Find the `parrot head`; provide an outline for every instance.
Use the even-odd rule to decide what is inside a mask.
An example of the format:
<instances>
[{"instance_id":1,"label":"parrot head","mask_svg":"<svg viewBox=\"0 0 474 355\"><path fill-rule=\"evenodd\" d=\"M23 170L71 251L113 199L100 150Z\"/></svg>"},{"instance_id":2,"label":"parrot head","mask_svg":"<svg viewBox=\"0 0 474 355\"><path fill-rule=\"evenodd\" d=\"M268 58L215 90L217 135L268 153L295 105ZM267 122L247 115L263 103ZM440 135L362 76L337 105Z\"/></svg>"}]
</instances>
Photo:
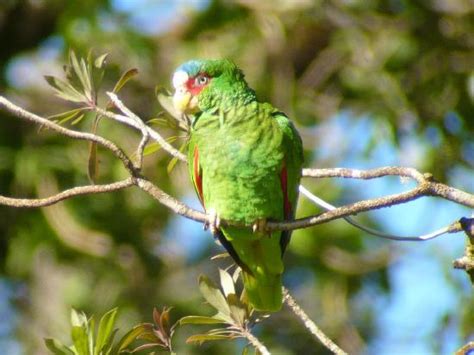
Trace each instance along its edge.
<instances>
[{"instance_id":1,"label":"parrot head","mask_svg":"<svg viewBox=\"0 0 474 355\"><path fill-rule=\"evenodd\" d=\"M172 81L175 92L173 96L173 103L176 110L181 113L192 114L203 110L209 103L209 99L214 96L236 93L239 90L250 90L245 82L243 73L232 61L223 59L217 60L191 60L183 64L177 68L173 75Z\"/></svg>"}]
</instances>

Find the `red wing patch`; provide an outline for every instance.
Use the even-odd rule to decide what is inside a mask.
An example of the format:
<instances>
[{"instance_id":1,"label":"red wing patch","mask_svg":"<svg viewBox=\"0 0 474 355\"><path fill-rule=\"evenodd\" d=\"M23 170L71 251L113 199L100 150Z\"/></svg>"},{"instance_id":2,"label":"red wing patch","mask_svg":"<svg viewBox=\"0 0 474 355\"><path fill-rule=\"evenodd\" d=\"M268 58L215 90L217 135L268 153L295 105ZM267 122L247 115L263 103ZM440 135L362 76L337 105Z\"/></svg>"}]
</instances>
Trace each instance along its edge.
<instances>
[{"instance_id":1,"label":"red wing patch","mask_svg":"<svg viewBox=\"0 0 474 355\"><path fill-rule=\"evenodd\" d=\"M280 179L283 197L284 199L284 211L285 219L291 219L292 215L292 207L288 194L288 179L287 170L285 162L284 161L282 169L280 173Z\"/></svg>"},{"instance_id":2,"label":"red wing patch","mask_svg":"<svg viewBox=\"0 0 474 355\"><path fill-rule=\"evenodd\" d=\"M204 208L205 207L204 202L203 192L202 185L202 172L199 165L199 155L198 148L196 145L194 149L193 166L193 176L194 182L199 199Z\"/></svg>"}]
</instances>

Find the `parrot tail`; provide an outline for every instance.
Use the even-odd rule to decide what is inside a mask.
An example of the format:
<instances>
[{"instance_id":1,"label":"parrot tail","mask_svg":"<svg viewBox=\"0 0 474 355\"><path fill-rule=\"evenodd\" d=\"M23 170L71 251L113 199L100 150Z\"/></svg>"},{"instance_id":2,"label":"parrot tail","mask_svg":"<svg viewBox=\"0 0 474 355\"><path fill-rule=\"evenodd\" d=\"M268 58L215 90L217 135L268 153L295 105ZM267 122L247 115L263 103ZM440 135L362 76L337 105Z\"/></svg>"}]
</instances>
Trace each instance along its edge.
<instances>
[{"instance_id":1,"label":"parrot tail","mask_svg":"<svg viewBox=\"0 0 474 355\"><path fill-rule=\"evenodd\" d=\"M258 276L256 277L252 274L244 270L242 270L243 281L248 300L253 307L258 311L275 312L280 310L282 305L282 289L281 274L273 275L268 275L264 278Z\"/></svg>"},{"instance_id":2,"label":"parrot tail","mask_svg":"<svg viewBox=\"0 0 474 355\"><path fill-rule=\"evenodd\" d=\"M234 228L229 228L216 235L237 264L241 267L244 287L249 302L256 310L270 312L275 312L280 310L282 305L282 281L283 265L281 257L280 235L278 233L271 237L270 236L258 237L245 231Z\"/></svg>"}]
</instances>

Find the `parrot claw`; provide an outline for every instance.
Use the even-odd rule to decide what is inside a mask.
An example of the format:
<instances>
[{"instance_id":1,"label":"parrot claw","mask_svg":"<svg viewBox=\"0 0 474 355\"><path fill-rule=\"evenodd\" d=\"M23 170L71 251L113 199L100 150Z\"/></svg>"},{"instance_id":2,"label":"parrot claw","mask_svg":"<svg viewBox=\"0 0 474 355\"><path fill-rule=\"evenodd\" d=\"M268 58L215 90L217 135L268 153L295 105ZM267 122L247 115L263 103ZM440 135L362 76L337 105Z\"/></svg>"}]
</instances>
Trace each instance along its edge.
<instances>
[{"instance_id":1,"label":"parrot claw","mask_svg":"<svg viewBox=\"0 0 474 355\"><path fill-rule=\"evenodd\" d=\"M213 235L217 234L218 230L219 230L221 221L216 212L215 209L210 209L209 212L209 217L208 221L204 224L203 228L205 230L209 229Z\"/></svg>"},{"instance_id":2,"label":"parrot claw","mask_svg":"<svg viewBox=\"0 0 474 355\"><path fill-rule=\"evenodd\" d=\"M253 233L260 234L268 234L267 221L267 219L265 218L260 218L256 220L252 226L252 229Z\"/></svg>"}]
</instances>

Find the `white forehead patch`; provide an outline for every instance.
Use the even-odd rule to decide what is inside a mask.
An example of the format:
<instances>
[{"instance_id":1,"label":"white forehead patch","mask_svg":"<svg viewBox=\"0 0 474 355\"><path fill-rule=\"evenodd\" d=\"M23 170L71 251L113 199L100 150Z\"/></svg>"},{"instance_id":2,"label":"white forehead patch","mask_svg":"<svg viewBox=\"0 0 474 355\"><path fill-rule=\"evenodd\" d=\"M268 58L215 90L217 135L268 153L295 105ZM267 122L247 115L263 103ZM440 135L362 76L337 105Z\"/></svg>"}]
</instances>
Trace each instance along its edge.
<instances>
[{"instance_id":1,"label":"white forehead patch","mask_svg":"<svg viewBox=\"0 0 474 355\"><path fill-rule=\"evenodd\" d=\"M184 71L182 70L178 70L180 71L176 71L173 76L172 81L174 88L177 89L184 86L186 82L187 82L189 78L188 74Z\"/></svg>"}]
</instances>

